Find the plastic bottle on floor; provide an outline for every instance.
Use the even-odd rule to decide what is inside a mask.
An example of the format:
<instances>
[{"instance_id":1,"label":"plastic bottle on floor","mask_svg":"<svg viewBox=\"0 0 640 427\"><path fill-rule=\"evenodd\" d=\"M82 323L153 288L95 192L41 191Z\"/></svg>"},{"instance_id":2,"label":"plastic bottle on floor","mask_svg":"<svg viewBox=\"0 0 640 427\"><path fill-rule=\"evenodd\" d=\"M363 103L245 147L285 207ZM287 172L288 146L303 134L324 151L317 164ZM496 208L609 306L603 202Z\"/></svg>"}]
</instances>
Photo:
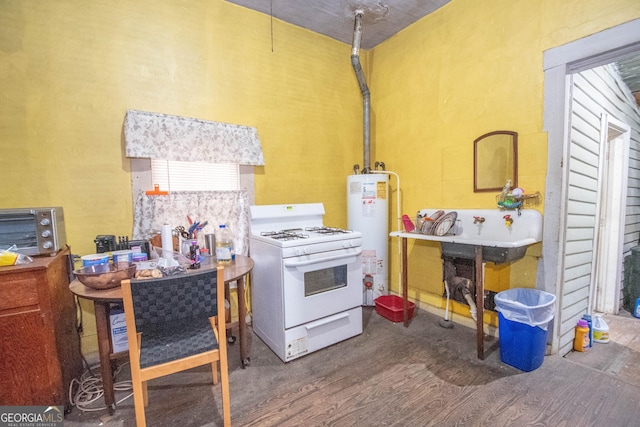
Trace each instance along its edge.
<instances>
[{"instance_id":1,"label":"plastic bottle on floor","mask_svg":"<svg viewBox=\"0 0 640 427\"><path fill-rule=\"evenodd\" d=\"M584 352L588 351L590 347L589 331L588 322L584 319L580 319L575 329L574 349L575 351Z\"/></svg>"},{"instance_id":2,"label":"plastic bottle on floor","mask_svg":"<svg viewBox=\"0 0 640 427\"><path fill-rule=\"evenodd\" d=\"M635 313L633 313L636 318L640 318L640 297L638 298L637 299L635 303L634 312Z\"/></svg>"},{"instance_id":3,"label":"plastic bottle on floor","mask_svg":"<svg viewBox=\"0 0 640 427\"><path fill-rule=\"evenodd\" d=\"M586 314L582 316L583 317L581 318L586 320L588 324L589 330L590 347L594 346L593 345L593 328L592 319L591 315Z\"/></svg>"},{"instance_id":4,"label":"plastic bottle on floor","mask_svg":"<svg viewBox=\"0 0 640 427\"><path fill-rule=\"evenodd\" d=\"M607 324L601 315L596 315L593 324L593 333L594 339L593 337L594 342L599 343L609 343L609 328Z\"/></svg>"}]
</instances>

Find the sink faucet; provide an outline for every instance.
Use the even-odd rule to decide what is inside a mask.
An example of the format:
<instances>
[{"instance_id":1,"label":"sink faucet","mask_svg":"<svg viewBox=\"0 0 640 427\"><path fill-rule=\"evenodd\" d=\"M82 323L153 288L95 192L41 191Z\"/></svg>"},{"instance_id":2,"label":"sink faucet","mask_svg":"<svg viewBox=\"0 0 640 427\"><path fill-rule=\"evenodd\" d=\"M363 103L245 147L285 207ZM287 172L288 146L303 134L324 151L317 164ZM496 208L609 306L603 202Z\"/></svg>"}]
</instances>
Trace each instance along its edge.
<instances>
[{"instance_id":1,"label":"sink faucet","mask_svg":"<svg viewBox=\"0 0 640 427\"><path fill-rule=\"evenodd\" d=\"M485 218L484 217L474 216L474 220L473 223L476 224L480 223L481 224L485 222Z\"/></svg>"},{"instance_id":2,"label":"sink faucet","mask_svg":"<svg viewBox=\"0 0 640 427\"><path fill-rule=\"evenodd\" d=\"M509 227L513 224L513 218L512 220L511 215L505 215L504 214L503 219L505 219L505 224L508 228Z\"/></svg>"}]
</instances>

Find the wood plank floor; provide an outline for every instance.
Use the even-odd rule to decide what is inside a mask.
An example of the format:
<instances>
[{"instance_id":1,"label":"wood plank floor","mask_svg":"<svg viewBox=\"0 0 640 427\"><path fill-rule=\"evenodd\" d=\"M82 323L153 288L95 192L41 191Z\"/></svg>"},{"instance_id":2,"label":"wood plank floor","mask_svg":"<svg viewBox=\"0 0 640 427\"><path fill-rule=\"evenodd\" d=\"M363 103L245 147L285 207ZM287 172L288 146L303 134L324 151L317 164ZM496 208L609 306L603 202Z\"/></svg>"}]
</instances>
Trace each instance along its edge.
<instances>
[{"instance_id":1,"label":"wood plank floor","mask_svg":"<svg viewBox=\"0 0 640 427\"><path fill-rule=\"evenodd\" d=\"M587 353L577 352L571 352L566 357L570 360L616 376L629 383L640 386L640 319L635 318L628 312L621 310L618 315L602 315L609 327L610 333L610 342L605 344L599 343L594 343L592 348Z\"/></svg>"},{"instance_id":2,"label":"wood plank floor","mask_svg":"<svg viewBox=\"0 0 640 427\"><path fill-rule=\"evenodd\" d=\"M240 369L237 345L230 347L230 383L232 402L232 424L236 426L589 426L640 426L640 386L616 375L557 356L546 357L542 367L527 374L500 362L497 349L482 362L476 358L475 331L458 325L453 329L439 328L437 317L418 309L409 329L381 318L372 308L364 308L365 332L361 335L286 364L282 363L254 334L251 338L251 367ZM211 378L205 367L149 382L149 405L146 411L148 426L222 426L219 387L210 385ZM65 421L65 426L135 426L132 398L120 403L113 417L105 411L82 412L74 408ZM123 369L122 377L128 376L127 369Z\"/></svg>"}]
</instances>

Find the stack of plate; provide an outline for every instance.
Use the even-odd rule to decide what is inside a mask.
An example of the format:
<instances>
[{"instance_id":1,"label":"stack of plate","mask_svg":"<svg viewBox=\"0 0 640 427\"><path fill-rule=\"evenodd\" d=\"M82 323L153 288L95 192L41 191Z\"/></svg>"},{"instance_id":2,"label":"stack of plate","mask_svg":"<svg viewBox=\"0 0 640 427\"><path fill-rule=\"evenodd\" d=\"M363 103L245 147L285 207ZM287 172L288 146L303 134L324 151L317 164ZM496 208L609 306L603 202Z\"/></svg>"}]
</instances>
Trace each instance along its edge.
<instances>
[{"instance_id":1,"label":"stack of plate","mask_svg":"<svg viewBox=\"0 0 640 427\"><path fill-rule=\"evenodd\" d=\"M440 209L424 219L421 229L419 230L421 234L440 236L444 236L451 230L457 219L457 212L453 211L446 213Z\"/></svg>"}]
</instances>

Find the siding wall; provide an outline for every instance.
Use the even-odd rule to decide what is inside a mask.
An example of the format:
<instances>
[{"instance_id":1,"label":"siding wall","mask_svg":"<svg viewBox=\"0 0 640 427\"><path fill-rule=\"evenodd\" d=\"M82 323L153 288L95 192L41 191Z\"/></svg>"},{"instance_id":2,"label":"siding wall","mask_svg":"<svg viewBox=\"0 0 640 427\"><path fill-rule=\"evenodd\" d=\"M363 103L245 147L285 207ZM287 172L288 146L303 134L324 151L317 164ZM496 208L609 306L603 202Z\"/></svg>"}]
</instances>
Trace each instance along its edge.
<instances>
[{"instance_id":1,"label":"siding wall","mask_svg":"<svg viewBox=\"0 0 640 427\"><path fill-rule=\"evenodd\" d=\"M572 75L572 93L570 121L569 184L567 193L565 255L561 298L560 327L560 354L564 355L571 350L576 322L588 309L595 231L595 216L597 212L597 182L599 154L601 116L605 112L632 127L631 135L628 188L624 238L624 256L638 243L640 224L640 112L626 85L622 82L613 65L607 65Z\"/></svg>"}]
</instances>

